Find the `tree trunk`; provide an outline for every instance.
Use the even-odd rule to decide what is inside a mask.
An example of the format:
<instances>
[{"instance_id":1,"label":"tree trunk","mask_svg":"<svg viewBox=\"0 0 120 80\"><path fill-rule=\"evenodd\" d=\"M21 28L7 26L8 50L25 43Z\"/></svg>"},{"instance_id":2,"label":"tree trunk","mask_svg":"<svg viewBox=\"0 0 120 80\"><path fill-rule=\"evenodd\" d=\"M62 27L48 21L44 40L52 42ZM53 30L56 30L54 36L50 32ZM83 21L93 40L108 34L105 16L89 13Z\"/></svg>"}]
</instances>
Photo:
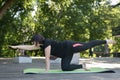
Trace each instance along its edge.
<instances>
[{"instance_id":1,"label":"tree trunk","mask_svg":"<svg viewBox=\"0 0 120 80\"><path fill-rule=\"evenodd\" d=\"M15 0L7 0L4 5L0 8L0 20L2 18L6 11L12 4L14 1Z\"/></svg>"}]
</instances>

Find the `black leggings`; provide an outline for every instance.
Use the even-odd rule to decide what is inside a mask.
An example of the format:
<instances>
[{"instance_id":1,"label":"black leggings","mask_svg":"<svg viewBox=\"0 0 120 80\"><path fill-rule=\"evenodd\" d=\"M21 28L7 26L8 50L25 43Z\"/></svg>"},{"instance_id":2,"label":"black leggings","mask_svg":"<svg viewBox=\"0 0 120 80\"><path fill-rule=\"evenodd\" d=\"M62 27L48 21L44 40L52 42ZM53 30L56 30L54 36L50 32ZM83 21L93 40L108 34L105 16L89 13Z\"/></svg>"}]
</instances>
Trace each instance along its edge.
<instances>
[{"instance_id":1,"label":"black leggings","mask_svg":"<svg viewBox=\"0 0 120 80\"><path fill-rule=\"evenodd\" d=\"M71 71L77 69L82 68L82 65L76 64L70 64L74 53L75 53L89 49L98 45L105 44L106 44L106 41L104 40L95 40L85 43L78 42L80 43L78 44L82 44L84 45L80 46L73 47L73 52L71 54L67 54L63 59L62 57L61 63L61 67L63 71Z\"/></svg>"}]
</instances>

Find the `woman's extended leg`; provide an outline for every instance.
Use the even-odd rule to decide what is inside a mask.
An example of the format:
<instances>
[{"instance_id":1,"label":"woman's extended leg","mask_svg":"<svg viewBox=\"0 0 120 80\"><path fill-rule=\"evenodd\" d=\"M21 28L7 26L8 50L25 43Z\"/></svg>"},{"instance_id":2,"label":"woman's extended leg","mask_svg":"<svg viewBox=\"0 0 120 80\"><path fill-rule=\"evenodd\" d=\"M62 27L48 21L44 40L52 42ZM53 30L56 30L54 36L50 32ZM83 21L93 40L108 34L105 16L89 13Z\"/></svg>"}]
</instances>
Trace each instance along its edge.
<instances>
[{"instance_id":1,"label":"woman's extended leg","mask_svg":"<svg viewBox=\"0 0 120 80\"><path fill-rule=\"evenodd\" d=\"M69 54L71 55L68 55L63 58L62 59L61 63L61 67L63 71L71 71L77 69L83 68L82 65L72 64L70 64L73 56L73 54Z\"/></svg>"},{"instance_id":2,"label":"woman's extended leg","mask_svg":"<svg viewBox=\"0 0 120 80\"><path fill-rule=\"evenodd\" d=\"M73 47L73 52L78 52L83 51L89 49L98 45L105 44L108 42L105 40L95 40L85 43L79 43L84 45L80 46Z\"/></svg>"}]
</instances>

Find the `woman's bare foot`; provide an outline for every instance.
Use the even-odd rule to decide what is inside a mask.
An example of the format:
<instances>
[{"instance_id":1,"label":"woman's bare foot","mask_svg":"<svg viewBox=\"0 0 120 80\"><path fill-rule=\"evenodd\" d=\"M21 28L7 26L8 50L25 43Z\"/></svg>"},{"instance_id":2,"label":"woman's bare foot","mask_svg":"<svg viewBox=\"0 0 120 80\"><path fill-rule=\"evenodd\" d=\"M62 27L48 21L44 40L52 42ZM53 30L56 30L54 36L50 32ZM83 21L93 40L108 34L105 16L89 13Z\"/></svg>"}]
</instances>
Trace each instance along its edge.
<instances>
[{"instance_id":1,"label":"woman's bare foot","mask_svg":"<svg viewBox=\"0 0 120 80\"><path fill-rule=\"evenodd\" d=\"M87 63L83 62L83 69L87 71L91 71L90 70L87 66L86 68L86 64Z\"/></svg>"},{"instance_id":2,"label":"woman's bare foot","mask_svg":"<svg viewBox=\"0 0 120 80\"><path fill-rule=\"evenodd\" d=\"M107 44L115 44L117 42L114 40L106 40L107 42Z\"/></svg>"}]
</instances>

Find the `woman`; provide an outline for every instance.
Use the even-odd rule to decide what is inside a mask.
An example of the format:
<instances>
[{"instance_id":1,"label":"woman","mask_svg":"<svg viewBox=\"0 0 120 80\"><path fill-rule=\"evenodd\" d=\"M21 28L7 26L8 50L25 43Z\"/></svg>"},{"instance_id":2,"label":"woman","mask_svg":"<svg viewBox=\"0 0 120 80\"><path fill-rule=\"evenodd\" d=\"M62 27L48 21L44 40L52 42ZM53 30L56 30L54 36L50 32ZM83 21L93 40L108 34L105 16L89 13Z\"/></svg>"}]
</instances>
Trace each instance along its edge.
<instances>
[{"instance_id":1,"label":"woman","mask_svg":"<svg viewBox=\"0 0 120 80\"><path fill-rule=\"evenodd\" d=\"M31 40L34 44L32 45L25 45L11 46L9 47L16 49L31 50L41 49L40 48L43 50L45 57L46 67L46 71L49 71L50 67L50 56L56 57L60 57L61 59L61 69L64 71L70 71L81 68L85 68L85 65L70 64L71 61L74 53L75 53L86 50L98 45L104 44L115 43L115 41L113 40L94 40L86 43L82 42L78 42L67 40L60 42L53 40L44 38L42 35L36 34L38 35L34 35Z\"/></svg>"}]
</instances>

